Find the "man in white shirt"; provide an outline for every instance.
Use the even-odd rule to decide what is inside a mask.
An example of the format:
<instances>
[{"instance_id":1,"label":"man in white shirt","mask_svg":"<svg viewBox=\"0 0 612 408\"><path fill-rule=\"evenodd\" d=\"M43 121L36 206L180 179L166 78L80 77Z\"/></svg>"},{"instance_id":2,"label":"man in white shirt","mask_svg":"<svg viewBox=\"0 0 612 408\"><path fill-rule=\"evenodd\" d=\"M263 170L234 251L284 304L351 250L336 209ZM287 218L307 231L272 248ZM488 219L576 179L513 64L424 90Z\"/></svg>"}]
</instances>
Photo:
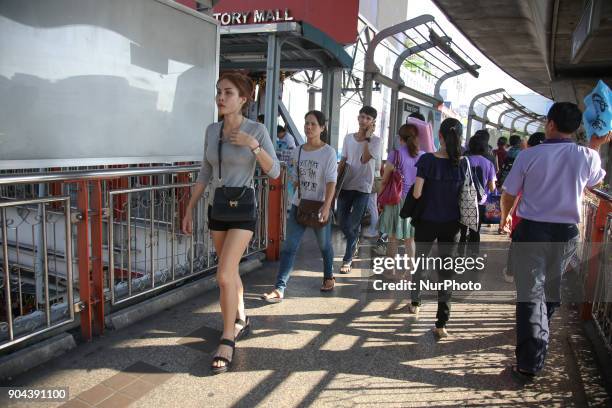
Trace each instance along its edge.
<instances>
[{"instance_id":1,"label":"man in white shirt","mask_svg":"<svg viewBox=\"0 0 612 408\"><path fill-rule=\"evenodd\" d=\"M580 127L582 114L577 105L567 102L557 102L549 109L545 130L546 138L543 143L518 154L504 183L501 201L502 220L508 220L508 216L517 196L522 194L516 214L522 218L512 235L512 242L520 256L511 257L511 268L514 272L517 292L516 317L516 354L517 364L512 367L513 376L522 381L530 381L543 369L550 337L549 323L556 308L560 305L562 276L578 245L579 235L578 225L581 221L581 210L584 187L594 187L603 180L605 175L597 149L603 144L609 142L609 138L591 138L591 149L576 145L571 135Z\"/></svg>"},{"instance_id":2,"label":"man in white shirt","mask_svg":"<svg viewBox=\"0 0 612 408\"><path fill-rule=\"evenodd\" d=\"M374 180L376 162L380 160L381 148L381 139L373 135L375 128L377 112L373 107L365 106L358 112L359 132L350 134L345 137L342 150L342 156L339 166L340 171L348 165L348 172L339 194L337 207L340 226L347 240L346 248L340 273L350 273L353 255L356 251L360 232L361 221L366 209Z\"/></svg>"}]
</instances>

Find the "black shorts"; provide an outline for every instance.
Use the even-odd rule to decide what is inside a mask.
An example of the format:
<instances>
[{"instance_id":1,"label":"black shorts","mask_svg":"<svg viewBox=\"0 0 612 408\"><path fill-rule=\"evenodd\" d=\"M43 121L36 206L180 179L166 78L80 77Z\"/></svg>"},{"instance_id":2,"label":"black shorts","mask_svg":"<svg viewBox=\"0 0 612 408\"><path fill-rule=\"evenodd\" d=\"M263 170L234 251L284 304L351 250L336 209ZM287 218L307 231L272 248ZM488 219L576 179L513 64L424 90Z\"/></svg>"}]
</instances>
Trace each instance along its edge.
<instances>
[{"instance_id":1,"label":"black shorts","mask_svg":"<svg viewBox=\"0 0 612 408\"><path fill-rule=\"evenodd\" d=\"M221 221L211 218L212 206L208 206L208 222L209 230L218 231L227 231L231 229L235 229L248 230L255 233L256 225L257 220L242 222L243 221L235 222Z\"/></svg>"}]
</instances>

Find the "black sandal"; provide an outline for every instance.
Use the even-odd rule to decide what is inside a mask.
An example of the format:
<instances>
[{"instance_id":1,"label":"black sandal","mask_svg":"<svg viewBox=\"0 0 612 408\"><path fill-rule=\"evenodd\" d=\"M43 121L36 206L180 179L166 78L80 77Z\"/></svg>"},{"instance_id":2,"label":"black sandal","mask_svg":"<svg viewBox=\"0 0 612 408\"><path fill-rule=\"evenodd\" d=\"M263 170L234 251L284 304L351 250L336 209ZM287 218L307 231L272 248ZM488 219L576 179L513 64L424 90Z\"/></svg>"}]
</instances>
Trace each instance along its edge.
<instances>
[{"instance_id":1,"label":"black sandal","mask_svg":"<svg viewBox=\"0 0 612 408\"><path fill-rule=\"evenodd\" d=\"M237 341L236 342L245 337L250 333L250 320L249 316L246 316L245 320L238 318L235 320L235 324L238 324L242 326L242 327L236 335L234 341Z\"/></svg>"},{"instance_id":2,"label":"black sandal","mask_svg":"<svg viewBox=\"0 0 612 408\"><path fill-rule=\"evenodd\" d=\"M226 345L232 347L232 355L230 360L224 357L218 355L214 357L211 366L211 370L214 375L218 374L223 373L228 371L232 363L234 355L235 349L235 342L231 340L223 338L220 341L219 345ZM216 362L224 362L225 365L217 367L213 365Z\"/></svg>"},{"instance_id":3,"label":"black sandal","mask_svg":"<svg viewBox=\"0 0 612 408\"><path fill-rule=\"evenodd\" d=\"M511 368L511 373L513 378L517 381L521 383L529 383L533 382L535 378L535 374L527 372L520 370L516 364L512 364L510 368Z\"/></svg>"}]
</instances>

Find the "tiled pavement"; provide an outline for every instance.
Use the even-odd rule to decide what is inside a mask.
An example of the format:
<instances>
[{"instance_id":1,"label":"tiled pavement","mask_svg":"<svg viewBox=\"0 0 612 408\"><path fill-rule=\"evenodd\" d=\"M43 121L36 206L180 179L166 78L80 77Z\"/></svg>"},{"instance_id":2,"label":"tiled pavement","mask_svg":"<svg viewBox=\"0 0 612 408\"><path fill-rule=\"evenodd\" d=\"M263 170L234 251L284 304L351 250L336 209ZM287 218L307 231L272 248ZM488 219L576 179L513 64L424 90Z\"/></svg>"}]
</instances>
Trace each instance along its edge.
<instances>
[{"instance_id":1,"label":"tiled pavement","mask_svg":"<svg viewBox=\"0 0 612 408\"><path fill-rule=\"evenodd\" d=\"M448 329L452 336L437 343L430 330L435 319L435 302L426 301L417 319L406 312L406 293L380 295L368 290L370 244L363 242L353 273L339 276L336 289L332 294L320 294L321 271L321 261L313 236L307 232L284 302L272 306L258 300L258 295L269 289L274 280L277 264L271 263L245 277L246 304L253 321L253 333L238 344L231 373L215 376L209 374L210 356L220 335L220 322L216 291L208 292L123 330L113 331L11 381L12 386L46 387L69 386L70 400L65 406L145 407L314 406L488 406L584 406L595 398L585 392L569 339L581 333L575 313L566 307L554 319L552 341L544 374L536 383L521 387L511 379L507 365L513 361L514 325L513 286L502 281L500 271L482 277L486 290L456 296ZM344 242L335 234L336 261L340 259ZM487 242L504 240L492 233L486 235ZM63 403L35 403L30 406L59 406ZM603 404L609 403L604 394L598 401Z\"/></svg>"}]
</instances>

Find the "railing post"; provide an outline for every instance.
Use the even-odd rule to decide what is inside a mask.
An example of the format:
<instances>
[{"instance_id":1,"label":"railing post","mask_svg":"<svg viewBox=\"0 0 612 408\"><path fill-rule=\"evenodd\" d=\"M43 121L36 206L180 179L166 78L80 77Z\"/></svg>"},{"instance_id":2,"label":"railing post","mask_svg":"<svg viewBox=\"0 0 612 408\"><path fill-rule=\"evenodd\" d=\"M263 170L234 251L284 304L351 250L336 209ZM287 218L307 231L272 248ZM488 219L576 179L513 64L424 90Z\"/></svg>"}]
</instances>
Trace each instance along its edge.
<instances>
[{"instance_id":1,"label":"railing post","mask_svg":"<svg viewBox=\"0 0 612 408\"><path fill-rule=\"evenodd\" d=\"M92 298L93 314L93 332L97 335L102 335L104 330L104 284L103 261L103 252L102 248L103 242L102 235L103 225L102 195L101 180L92 181L92 194L90 198L92 212L91 223L91 246L93 274L92 275L92 284L93 294ZM109 241L109 248L113 251L113 243ZM112 281L109 286L112 290ZM112 224L107 228L113 228ZM109 265L110 269L114 265Z\"/></svg>"},{"instance_id":2,"label":"railing post","mask_svg":"<svg viewBox=\"0 0 612 408\"><path fill-rule=\"evenodd\" d=\"M283 185L283 177L281 173L281 176L275 179L269 179L268 216L268 240L266 252L267 260L274 261L278 260L280 257L281 235L281 227L282 217L286 214L281 214L283 206L282 203L283 195L282 193L286 186Z\"/></svg>"},{"instance_id":3,"label":"railing post","mask_svg":"<svg viewBox=\"0 0 612 408\"><path fill-rule=\"evenodd\" d=\"M173 220L176 219L176 226L182 234L180 230L182 223L182 221L186 214L186 210L190 199L191 188L187 187L184 187L179 189L175 189L175 200L177 200L175 209L175 213L173 216ZM183 172L176 174L176 184L188 183L191 181L191 177L190 173ZM188 162L179 162L178 165L184 165L188 164ZM196 173L196 179L199 173ZM174 218L175 214L176 218Z\"/></svg>"},{"instance_id":4,"label":"railing post","mask_svg":"<svg viewBox=\"0 0 612 408\"><path fill-rule=\"evenodd\" d=\"M92 337L92 308L91 293L90 270L89 245L89 230L88 226L89 220L89 194L87 181L81 181L77 183L77 207L81 217L77 225L77 249L79 276L79 297L84 307L80 312L81 330L81 334L84 341L91 341Z\"/></svg>"},{"instance_id":5,"label":"railing post","mask_svg":"<svg viewBox=\"0 0 612 408\"><path fill-rule=\"evenodd\" d=\"M592 310L598 276L600 269L601 257L603 253L602 248L604 240L606 222L609 213L612 212L612 202L598 198L599 203L597 209L594 225L590 237L585 237L585 239L591 239L591 246L589 255L588 273L585 284L585 298L581 308L581 316L582 320L593 320Z\"/></svg>"},{"instance_id":6,"label":"railing post","mask_svg":"<svg viewBox=\"0 0 612 408\"><path fill-rule=\"evenodd\" d=\"M49 195L54 196L59 196L63 195L63 183L59 182L51 182L53 183L49 183ZM54 202L49 204L49 206L55 210L57 210L61 209L61 203L59 202ZM51 168L50 171L59 171L62 169L60 168Z\"/></svg>"},{"instance_id":7,"label":"railing post","mask_svg":"<svg viewBox=\"0 0 612 408\"><path fill-rule=\"evenodd\" d=\"M114 203L113 201L114 212L113 217L118 220L122 220L122 211L127 199L122 195L118 195L114 196ZM107 185L110 185L111 189L125 189L129 188L128 177L122 177L110 180ZM111 165L110 168L127 168L127 165Z\"/></svg>"}]
</instances>

